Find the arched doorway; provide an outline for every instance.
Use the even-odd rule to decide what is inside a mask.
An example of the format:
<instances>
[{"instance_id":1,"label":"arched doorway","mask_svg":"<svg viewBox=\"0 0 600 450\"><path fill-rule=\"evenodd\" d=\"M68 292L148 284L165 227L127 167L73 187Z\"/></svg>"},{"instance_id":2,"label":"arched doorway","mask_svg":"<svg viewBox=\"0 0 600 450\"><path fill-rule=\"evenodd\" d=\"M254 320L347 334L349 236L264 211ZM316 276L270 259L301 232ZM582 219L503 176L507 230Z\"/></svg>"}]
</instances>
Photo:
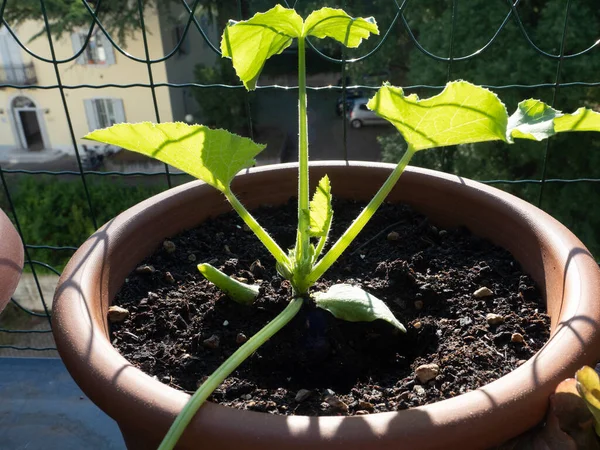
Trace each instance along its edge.
<instances>
[{"instance_id":1,"label":"arched doorway","mask_svg":"<svg viewBox=\"0 0 600 450\"><path fill-rule=\"evenodd\" d=\"M41 112L30 98L20 95L12 99L11 106L17 133L21 147L33 151L38 151L45 148L44 134L41 122L42 120Z\"/></svg>"}]
</instances>

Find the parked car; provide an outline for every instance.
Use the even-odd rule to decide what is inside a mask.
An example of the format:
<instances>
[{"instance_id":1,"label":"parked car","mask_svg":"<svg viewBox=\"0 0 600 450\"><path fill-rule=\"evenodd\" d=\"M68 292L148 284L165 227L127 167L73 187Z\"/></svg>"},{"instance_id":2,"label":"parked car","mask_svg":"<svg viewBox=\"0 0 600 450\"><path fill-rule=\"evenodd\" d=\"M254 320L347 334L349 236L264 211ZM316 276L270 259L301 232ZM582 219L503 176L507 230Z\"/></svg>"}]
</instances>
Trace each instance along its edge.
<instances>
[{"instance_id":1,"label":"parked car","mask_svg":"<svg viewBox=\"0 0 600 450\"><path fill-rule=\"evenodd\" d=\"M346 101L346 114L351 110L355 100L359 98L365 97L363 91L356 89L350 89L346 91L345 99ZM342 116L344 112L343 109L343 103L344 99L341 95L336 102L336 113L338 116Z\"/></svg>"},{"instance_id":2,"label":"parked car","mask_svg":"<svg viewBox=\"0 0 600 450\"><path fill-rule=\"evenodd\" d=\"M375 114L375 113L367 108L368 98L358 98L353 101L352 108L347 111L349 111L348 118L351 127L357 129L367 125L372 125L387 124L388 122L384 119Z\"/></svg>"}]
</instances>

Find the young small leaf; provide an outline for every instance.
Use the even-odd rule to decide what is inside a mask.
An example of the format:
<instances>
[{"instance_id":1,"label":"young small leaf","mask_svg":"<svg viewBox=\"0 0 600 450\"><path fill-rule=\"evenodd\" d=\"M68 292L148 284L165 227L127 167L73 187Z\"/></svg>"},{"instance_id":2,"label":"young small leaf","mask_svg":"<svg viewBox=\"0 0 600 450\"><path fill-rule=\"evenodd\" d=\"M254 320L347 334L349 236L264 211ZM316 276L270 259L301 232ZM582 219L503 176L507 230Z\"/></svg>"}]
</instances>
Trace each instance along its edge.
<instances>
[{"instance_id":1,"label":"young small leaf","mask_svg":"<svg viewBox=\"0 0 600 450\"><path fill-rule=\"evenodd\" d=\"M314 294L314 298L317 306L328 311L336 318L352 322L357 322L362 321L369 322L379 319L386 321L403 332L407 332L405 328L395 317L391 311L384 302L361 289L357 287L346 284L337 284L330 287L327 292Z\"/></svg>"},{"instance_id":2,"label":"young small leaf","mask_svg":"<svg viewBox=\"0 0 600 450\"><path fill-rule=\"evenodd\" d=\"M576 372L577 388L578 391L585 401L588 408L594 417L594 423L596 434L600 435L600 378L595 370L588 366L585 366Z\"/></svg>"},{"instance_id":3,"label":"young small leaf","mask_svg":"<svg viewBox=\"0 0 600 450\"><path fill-rule=\"evenodd\" d=\"M312 200L310 203L310 234L314 237L322 237L327 235L332 221L333 213L331 202L331 190L329 178L326 174L319 182Z\"/></svg>"},{"instance_id":4,"label":"young small leaf","mask_svg":"<svg viewBox=\"0 0 600 450\"><path fill-rule=\"evenodd\" d=\"M304 27L303 36L313 36L320 38L330 37L350 48L355 48L359 46L363 39L368 39L371 33L379 35L379 30L373 17L363 18L351 18L344 10L325 7L311 13L305 20Z\"/></svg>"},{"instance_id":5,"label":"young small leaf","mask_svg":"<svg viewBox=\"0 0 600 450\"><path fill-rule=\"evenodd\" d=\"M222 129L212 129L199 125L190 125L179 122L156 124L144 122L133 124L122 123L88 133L84 138L117 146L152 157L177 168L213 186L222 192L226 192L233 178L241 170L255 164L254 157L266 147Z\"/></svg>"},{"instance_id":6,"label":"young small leaf","mask_svg":"<svg viewBox=\"0 0 600 450\"><path fill-rule=\"evenodd\" d=\"M508 117L505 106L494 93L486 89L464 81L450 82L440 94L426 99L420 100L416 94L405 96L402 89L385 84L367 104L369 108L392 123L400 132L411 147L415 150L444 146L495 140L506 140L506 133Z\"/></svg>"},{"instance_id":7,"label":"young small leaf","mask_svg":"<svg viewBox=\"0 0 600 450\"><path fill-rule=\"evenodd\" d=\"M236 302L241 304L248 305L252 304L259 292L259 286L246 284L232 278L216 268L209 264L205 263L197 266L199 270L205 278L214 284Z\"/></svg>"},{"instance_id":8,"label":"young small leaf","mask_svg":"<svg viewBox=\"0 0 600 450\"><path fill-rule=\"evenodd\" d=\"M549 137L555 134L554 127L554 120L560 113L543 102L533 99L529 99L519 103L517 109L513 115L511 115L508 121L507 140L512 143L513 138L518 138L535 140L540 141Z\"/></svg>"},{"instance_id":9,"label":"young small leaf","mask_svg":"<svg viewBox=\"0 0 600 450\"><path fill-rule=\"evenodd\" d=\"M258 13L248 20L237 22L230 22L223 34L221 42L221 49L223 57L231 58L235 71L248 90L255 90L256 82L262 70L266 60L272 56L280 53L292 43L293 38L298 38L302 34L303 20L294 10L285 8L280 5L276 6L264 13Z\"/></svg>"},{"instance_id":10,"label":"young small leaf","mask_svg":"<svg viewBox=\"0 0 600 450\"><path fill-rule=\"evenodd\" d=\"M512 142L512 138L520 138L540 141L548 138L559 132L584 131L600 131L600 113L591 110L586 108L580 108L575 113L569 114L565 114L552 108L543 102L538 100L530 99L519 103L517 111L509 118L507 136L509 142Z\"/></svg>"}]
</instances>

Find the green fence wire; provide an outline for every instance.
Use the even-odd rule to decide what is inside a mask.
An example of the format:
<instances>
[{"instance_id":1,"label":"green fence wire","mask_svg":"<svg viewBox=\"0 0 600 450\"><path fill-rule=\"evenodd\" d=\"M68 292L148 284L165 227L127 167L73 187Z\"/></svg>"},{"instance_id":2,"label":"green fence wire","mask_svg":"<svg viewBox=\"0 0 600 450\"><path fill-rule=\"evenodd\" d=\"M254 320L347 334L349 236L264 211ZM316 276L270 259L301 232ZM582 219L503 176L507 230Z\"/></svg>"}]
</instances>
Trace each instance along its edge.
<instances>
[{"instance_id":1,"label":"green fence wire","mask_svg":"<svg viewBox=\"0 0 600 450\"><path fill-rule=\"evenodd\" d=\"M171 173L165 164L163 171L108 171L86 170L74 130L70 109L66 98L69 91L80 89L102 90L110 88L124 89L145 88L152 99L154 117L157 122L161 121L157 93L157 89L207 89L240 90L243 86L224 83L203 84L192 80L183 83L156 82L154 68L177 55L189 33L196 29L204 43L216 54L220 54L218 42L212 42L208 31L198 18L197 12L204 2L200 0L180 0L181 11L185 16L183 32L174 48L157 58L152 58L144 16L145 0L136 0L140 32L144 50L144 58L133 56L108 31L101 18L105 0L80 1L89 14L89 21L85 26L85 43L68 58L57 58L51 21L46 0L39 0L40 19L44 25L44 35L38 39L47 39L51 58L36 53L17 34L15 25L5 20L5 14L14 3L3 0L0 6L0 22L23 51L37 61L52 66L56 79L54 83L44 85L36 84L0 83L0 89L31 90L51 90L59 92L78 170L38 170L10 169L0 165L0 177L9 212L24 243L26 262L36 285L43 312L34 312L12 299L15 308L31 316L47 319L49 328L38 330L0 328L0 349L48 351L56 348L42 346L36 347L2 344L1 335L43 334L52 333L48 300L44 297L39 278L40 269L59 275L61 271L47 262L33 258L33 252L42 250L60 253L72 253L80 243L75 241L70 245L31 244L21 225L21 221L11 194L12 176L79 177L87 205L87 213L94 227L98 228L98 210L90 192L90 177L121 177L125 179L164 176L165 188L173 186L173 177L180 177L181 173ZM490 51L510 23L518 28L522 41L537 54L555 64L555 76L553 82L523 84L513 83L483 85L494 90L548 91L551 96L550 106L556 106L558 91L574 88L600 89L600 73L596 73L596 80L562 82L561 75L564 62L594 56L599 59L600 39L591 43L578 43L583 50L569 53L565 51L568 28L580 26L570 21L573 10L579 6L576 0L555 0L564 6L561 20L562 32L558 49L550 51L541 48L528 30L521 17L522 10L531 7L520 0L495 0L504 4L506 13L496 30L489 30L490 38L475 50L465 55L457 54L456 38L459 13L470 7L469 2L454 0L449 1L451 17L447 32L448 52L445 56L426 49L407 16L423 5L416 1L379 0L370 3L392 5L393 17L372 48L349 59L346 50L341 50L341 58L311 42L310 47L321 59L338 66L341 82L339 86L311 86L308 91L333 91L345 98L349 88L346 75L349 67L373 57L387 45L393 44L390 38L395 33L404 32L407 42L434 64L445 65L446 82L454 78L456 63L471 61ZM145 67L136 83L65 84L61 77L61 68L73 63L86 51L95 30L100 30L118 54ZM573 178L548 178L548 162L552 154L551 144L548 140L544 145L541 177L522 179L487 179L484 183L499 185L526 185L539 186L537 204L542 206L547 186L557 184L599 183L600 178L587 177ZM405 85L406 90L437 92L443 88L442 84L424 84ZM249 134L253 132L253 120L250 96L246 94L245 102ZM277 91L296 90L297 86L264 85L258 87L258 91ZM348 122L342 119L344 155L348 160ZM357 84L350 87L368 92L379 88L370 84ZM298 8L302 2L298 0L294 2L283 1L284 6ZM248 18L242 16L242 0L237 0L239 19ZM346 102L342 101L343 117L346 117ZM345 0L335 4L345 8Z\"/></svg>"}]
</instances>

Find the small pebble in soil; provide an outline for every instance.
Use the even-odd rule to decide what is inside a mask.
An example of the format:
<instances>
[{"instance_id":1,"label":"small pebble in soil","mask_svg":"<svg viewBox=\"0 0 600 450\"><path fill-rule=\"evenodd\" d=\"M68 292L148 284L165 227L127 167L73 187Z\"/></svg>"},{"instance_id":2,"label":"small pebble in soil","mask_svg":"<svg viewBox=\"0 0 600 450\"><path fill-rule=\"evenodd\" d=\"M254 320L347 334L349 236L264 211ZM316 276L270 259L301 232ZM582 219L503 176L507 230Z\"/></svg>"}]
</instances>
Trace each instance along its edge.
<instances>
[{"instance_id":1,"label":"small pebble in soil","mask_svg":"<svg viewBox=\"0 0 600 450\"><path fill-rule=\"evenodd\" d=\"M422 327L422 323L419 321L418 321L414 323L413 326L416 329L420 329Z\"/></svg>"},{"instance_id":2,"label":"small pebble in soil","mask_svg":"<svg viewBox=\"0 0 600 450\"><path fill-rule=\"evenodd\" d=\"M295 402L300 403L306 400L312 395L312 391L304 389L300 389L297 393L295 397Z\"/></svg>"},{"instance_id":3,"label":"small pebble in soil","mask_svg":"<svg viewBox=\"0 0 600 450\"><path fill-rule=\"evenodd\" d=\"M493 313L488 313L486 316L486 320L489 325L494 326L504 323L504 317L501 315Z\"/></svg>"},{"instance_id":4,"label":"small pebble in soil","mask_svg":"<svg viewBox=\"0 0 600 450\"><path fill-rule=\"evenodd\" d=\"M520 333L513 333L511 337L511 342L516 343L522 343L524 342L524 338L522 334Z\"/></svg>"},{"instance_id":5,"label":"small pebble in soil","mask_svg":"<svg viewBox=\"0 0 600 450\"><path fill-rule=\"evenodd\" d=\"M425 364L421 365L415 369L415 375L417 379L418 379L420 383L424 384L433 379L438 375L439 371L439 365L432 363L430 364Z\"/></svg>"},{"instance_id":6,"label":"small pebble in soil","mask_svg":"<svg viewBox=\"0 0 600 450\"><path fill-rule=\"evenodd\" d=\"M195 254L192 253L188 255L188 261L193 262L195 262L197 259Z\"/></svg>"},{"instance_id":7,"label":"small pebble in soil","mask_svg":"<svg viewBox=\"0 0 600 450\"><path fill-rule=\"evenodd\" d=\"M243 333L238 333L236 337L236 342L239 346L240 345L244 343L248 340L247 336Z\"/></svg>"},{"instance_id":8,"label":"small pebble in soil","mask_svg":"<svg viewBox=\"0 0 600 450\"><path fill-rule=\"evenodd\" d=\"M165 240L163 243L163 249L168 253L174 253L176 249L176 246L174 242L169 240Z\"/></svg>"},{"instance_id":9,"label":"small pebble in soil","mask_svg":"<svg viewBox=\"0 0 600 450\"><path fill-rule=\"evenodd\" d=\"M325 398L325 402L330 406L336 410L343 412L347 412L348 410L348 405L337 397L335 396L329 395Z\"/></svg>"},{"instance_id":10,"label":"small pebble in soil","mask_svg":"<svg viewBox=\"0 0 600 450\"><path fill-rule=\"evenodd\" d=\"M471 318L469 317L462 317L460 318L459 319L459 325L462 326L467 326L471 324L473 322Z\"/></svg>"},{"instance_id":11,"label":"small pebble in soil","mask_svg":"<svg viewBox=\"0 0 600 450\"><path fill-rule=\"evenodd\" d=\"M151 274L155 272L156 271L154 267L155 266L145 264L144 265L138 266L135 270L136 273L141 274Z\"/></svg>"},{"instance_id":12,"label":"small pebble in soil","mask_svg":"<svg viewBox=\"0 0 600 450\"><path fill-rule=\"evenodd\" d=\"M173 276L170 272L165 272L164 277L165 281L170 284L174 284L175 282L175 280Z\"/></svg>"},{"instance_id":13,"label":"small pebble in soil","mask_svg":"<svg viewBox=\"0 0 600 450\"><path fill-rule=\"evenodd\" d=\"M109 307L107 315L108 320L113 323L121 322L125 320L129 316L129 312L127 309L114 305Z\"/></svg>"},{"instance_id":14,"label":"small pebble in soil","mask_svg":"<svg viewBox=\"0 0 600 450\"><path fill-rule=\"evenodd\" d=\"M250 266L249 271L253 273L255 277L264 277L266 273L264 268L261 263L260 260L255 260Z\"/></svg>"},{"instance_id":15,"label":"small pebble in soil","mask_svg":"<svg viewBox=\"0 0 600 450\"><path fill-rule=\"evenodd\" d=\"M493 291L487 287L484 286L476 290L472 295L476 298L482 298L492 296L494 295Z\"/></svg>"},{"instance_id":16,"label":"small pebble in soil","mask_svg":"<svg viewBox=\"0 0 600 450\"><path fill-rule=\"evenodd\" d=\"M387 236L387 240L392 241L396 241L400 238L399 233L392 231Z\"/></svg>"},{"instance_id":17,"label":"small pebble in soil","mask_svg":"<svg viewBox=\"0 0 600 450\"><path fill-rule=\"evenodd\" d=\"M426 396L426 392L424 387L420 385L416 385L412 388L414 392L417 396L422 397Z\"/></svg>"},{"instance_id":18,"label":"small pebble in soil","mask_svg":"<svg viewBox=\"0 0 600 450\"><path fill-rule=\"evenodd\" d=\"M439 232L439 236L442 237L446 236L449 233L445 230L440 230Z\"/></svg>"},{"instance_id":19,"label":"small pebble in soil","mask_svg":"<svg viewBox=\"0 0 600 450\"><path fill-rule=\"evenodd\" d=\"M223 327L227 327L229 324L228 320L224 320L223 325Z\"/></svg>"},{"instance_id":20,"label":"small pebble in soil","mask_svg":"<svg viewBox=\"0 0 600 450\"><path fill-rule=\"evenodd\" d=\"M202 345L206 348L212 349L216 349L219 347L220 341L219 337L217 335L213 335L203 341Z\"/></svg>"},{"instance_id":21,"label":"small pebble in soil","mask_svg":"<svg viewBox=\"0 0 600 450\"><path fill-rule=\"evenodd\" d=\"M369 412L373 412L374 410L374 406L372 403L362 400L358 402L358 407L360 410L364 410Z\"/></svg>"},{"instance_id":22,"label":"small pebble in soil","mask_svg":"<svg viewBox=\"0 0 600 450\"><path fill-rule=\"evenodd\" d=\"M416 310L421 310L424 306L424 305L423 301L419 300L417 300L414 302L414 306Z\"/></svg>"},{"instance_id":23,"label":"small pebble in soil","mask_svg":"<svg viewBox=\"0 0 600 450\"><path fill-rule=\"evenodd\" d=\"M369 413L368 411L362 410L357 410L355 413L355 415L359 416L364 415L368 415Z\"/></svg>"}]
</instances>

